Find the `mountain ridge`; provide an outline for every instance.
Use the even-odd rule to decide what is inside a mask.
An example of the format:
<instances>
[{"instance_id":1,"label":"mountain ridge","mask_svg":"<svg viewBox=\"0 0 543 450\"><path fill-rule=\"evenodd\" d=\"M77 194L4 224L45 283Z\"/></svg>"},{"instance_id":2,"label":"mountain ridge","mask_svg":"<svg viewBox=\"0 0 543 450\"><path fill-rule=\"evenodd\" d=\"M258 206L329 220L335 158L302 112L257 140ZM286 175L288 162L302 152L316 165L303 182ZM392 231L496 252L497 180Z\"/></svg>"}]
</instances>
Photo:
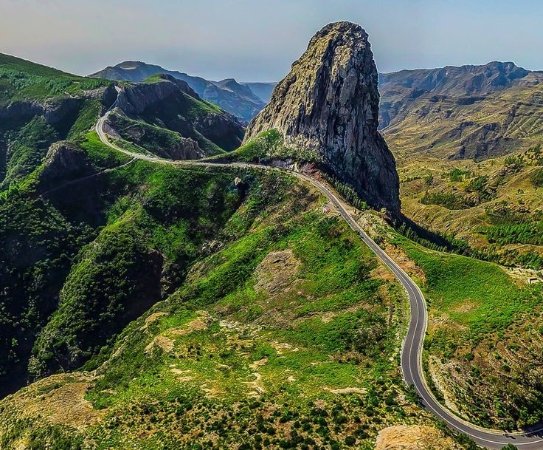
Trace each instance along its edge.
<instances>
[{"instance_id":1,"label":"mountain ridge","mask_svg":"<svg viewBox=\"0 0 543 450\"><path fill-rule=\"evenodd\" d=\"M514 86L530 75L537 78L538 73L529 71L510 62L493 61L483 65L448 66L431 69L408 69L379 75L379 83L381 94L380 128L383 129L393 124L397 116L419 97L426 95L443 95L451 97L482 97L501 90ZM477 102L477 98L472 99Z\"/></svg>"},{"instance_id":2,"label":"mountain ridge","mask_svg":"<svg viewBox=\"0 0 543 450\"><path fill-rule=\"evenodd\" d=\"M238 83L235 79L231 78L219 81L211 81L197 76L193 76L174 70L165 69L160 66L139 61L125 61L113 66L109 66L102 70L90 75L90 77L95 77L118 81L123 80L135 82L142 82L153 75L165 74L186 82L197 94L205 100L210 101L247 122L264 107L264 103L248 86Z\"/></svg>"},{"instance_id":3,"label":"mountain ridge","mask_svg":"<svg viewBox=\"0 0 543 450\"><path fill-rule=\"evenodd\" d=\"M424 153L448 159L468 159L481 160L508 154L522 147L529 147L537 137L539 128L537 119L542 110L539 99L540 89L543 84L543 73L523 69L510 62L493 62L483 65L450 66L436 69L416 69L381 75L380 82L381 94L380 129L398 156L409 157L409 152Z\"/></svg>"}]
</instances>

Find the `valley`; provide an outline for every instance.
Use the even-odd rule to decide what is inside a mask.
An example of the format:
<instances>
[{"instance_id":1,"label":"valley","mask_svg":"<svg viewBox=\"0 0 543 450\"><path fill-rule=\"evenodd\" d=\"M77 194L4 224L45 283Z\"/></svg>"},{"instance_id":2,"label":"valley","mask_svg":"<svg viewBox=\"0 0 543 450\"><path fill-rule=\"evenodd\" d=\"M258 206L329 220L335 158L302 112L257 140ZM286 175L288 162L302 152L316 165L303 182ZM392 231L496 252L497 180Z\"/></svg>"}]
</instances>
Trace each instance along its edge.
<instances>
[{"instance_id":1,"label":"valley","mask_svg":"<svg viewBox=\"0 0 543 450\"><path fill-rule=\"evenodd\" d=\"M317 32L285 78L279 83L239 83L232 79L215 82L131 60L85 78L0 54L0 278L0 420L0 448L332 448L393 449L416 441L425 449L542 448L543 382L541 367L543 294L541 110L541 74L506 63L405 71L378 75L366 31L351 22L335 22Z\"/></svg>"},{"instance_id":2,"label":"valley","mask_svg":"<svg viewBox=\"0 0 543 450\"><path fill-rule=\"evenodd\" d=\"M461 418L466 415L471 420L479 421L480 416L492 419L481 425L493 426L492 420L501 419L488 415L495 412L496 404L488 403L474 415L470 407L460 411L452 405L455 401L444 396L450 394L437 391L438 400L434 395L425 378L424 369L428 370L429 360L433 361L433 365L439 365L433 354L428 358L423 355L424 340L428 326L427 307L424 295L417 285L401 267L367 235L343 201L324 184L307 175L294 172L295 176L313 185L331 202L348 225L391 271L407 292L410 302L411 318L407 335L403 342L401 358L402 376L409 385L413 384L424 402L425 407L450 426L466 434L485 447L500 448L508 443L527 448L539 448L543 440L540 436L540 427L532 428L526 433L504 433L496 430L477 428ZM435 259L440 258L445 271L451 271L450 280L439 280L443 286L437 285L429 290L432 299L446 295L452 298L452 306L439 305L437 310L448 316L449 310L458 313L453 321L468 325L474 329L469 339L476 343L491 330L500 327L506 330L516 317L541 303L541 289L535 289L531 292L514 286L505 274L500 274L499 268L471 261L453 257L445 258L435 255L428 255L428 251L418 248L404 238L400 238L389 230L388 239L405 250L408 256L422 268L429 282L433 284ZM510 404L502 406L502 410L509 408L507 416L520 421L522 427L538 421L539 393L536 386L527 391L527 386L519 386L518 397L513 399ZM459 372L458 367L453 367L453 371L437 376L430 372L430 383L434 387L448 377L455 379L457 395L459 386L469 390L469 396L461 404L468 405L474 400L485 403L486 398L477 398L480 383L486 381L485 389L510 389L517 381L515 372L509 374L499 373L507 378L507 382L501 385L495 377L492 381L493 387L488 386L488 379L470 380L477 388L473 390L463 386L454 372ZM444 329L435 323L441 321L432 308L432 329L430 333L430 346L438 348L438 352L456 345L459 336L445 338ZM452 293L446 283L459 283L463 286L474 284L479 287L472 290L472 295L479 300L479 304L470 304L468 309L458 311L458 304L463 308L463 294ZM276 171L274 167L232 162L230 166ZM111 145L106 134L100 128L104 121L100 120L97 126L97 131L103 143L110 146L115 150L127 152ZM500 282L494 291L489 291L484 282L488 277ZM462 280L463 266L470 270L470 277L477 273L475 280ZM500 305L505 299L517 304L504 311ZM162 161L162 163L188 165L207 165L201 162L186 162L178 163ZM528 369L531 376L540 377L537 365ZM463 317L462 313L470 313L479 312L479 317ZM476 374L472 369L471 377L466 374L466 378L480 377L480 369ZM446 401L449 408L453 409L453 413L440 404L439 400ZM490 397L507 397L506 393L497 392ZM528 411L536 412L534 417L523 415ZM511 421L508 429L516 429L516 424ZM480 355L476 363L486 364ZM473 360L469 353L464 355L464 359ZM514 359L509 357L508 364L514 364ZM537 346L531 356L536 358ZM493 349L495 343L485 344ZM130 154L134 158L142 157L136 154ZM455 330L445 328L448 334ZM543 340L539 337L538 343L543 345ZM487 368L491 373L496 367ZM450 362L445 370L450 371ZM221 163L210 163L225 167ZM451 354L446 357L451 362ZM447 317L445 323L452 321Z\"/></svg>"}]
</instances>

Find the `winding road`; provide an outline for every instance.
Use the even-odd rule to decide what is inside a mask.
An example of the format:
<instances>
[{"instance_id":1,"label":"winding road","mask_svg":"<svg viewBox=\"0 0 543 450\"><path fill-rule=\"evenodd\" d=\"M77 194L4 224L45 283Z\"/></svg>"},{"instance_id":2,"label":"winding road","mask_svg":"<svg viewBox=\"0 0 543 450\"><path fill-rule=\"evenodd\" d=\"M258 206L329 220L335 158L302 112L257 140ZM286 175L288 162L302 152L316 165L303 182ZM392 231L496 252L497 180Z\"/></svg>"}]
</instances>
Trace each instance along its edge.
<instances>
[{"instance_id":1,"label":"winding road","mask_svg":"<svg viewBox=\"0 0 543 450\"><path fill-rule=\"evenodd\" d=\"M530 431L509 433L479 427L464 420L439 403L426 383L422 362L423 344L427 328L428 318L425 299L419 287L395 261L369 237L348 211L345 203L325 184L305 174L288 170L291 175L311 184L327 197L350 227L359 235L362 240L391 271L407 292L409 298L411 315L408 331L401 350L401 368L406 384L414 387L420 398L423 406L435 416L452 428L467 435L479 445L491 449L500 449L510 443L522 450L543 450L543 426ZM153 156L131 152L112 142L104 128L110 111L98 120L95 129L103 144L132 158L158 163L186 167L208 167L247 168L272 171L283 171L287 170L262 165L243 163L217 163L194 160L172 161Z\"/></svg>"}]
</instances>

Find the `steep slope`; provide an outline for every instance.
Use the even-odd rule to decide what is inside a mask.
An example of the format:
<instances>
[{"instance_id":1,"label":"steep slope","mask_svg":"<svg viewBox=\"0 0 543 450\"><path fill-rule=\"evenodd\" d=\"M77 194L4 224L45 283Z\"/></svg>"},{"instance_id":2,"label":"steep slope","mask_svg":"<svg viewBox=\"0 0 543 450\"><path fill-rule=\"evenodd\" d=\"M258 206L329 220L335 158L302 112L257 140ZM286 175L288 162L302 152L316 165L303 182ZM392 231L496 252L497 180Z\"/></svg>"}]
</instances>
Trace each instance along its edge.
<instances>
[{"instance_id":1,"label":"steep slope","mask_svg":"<svg viewBox=\"0 0 543 450\"><path fill-rule=\"evenodd\" d=\"M312 38L306 51L293 65L291 71L275 88L271 101L261 113L252 121L247 130L245 141L255 138L264 131L275 130L281 134L287 145L312 152L326 170L344 182L350 184L371 206L387 208L397 214L400 208L398 195L399 185L394 159L377 129L379 95L377 87L377 73L367 34L360 26L345 22L327 25Z\"/></svg>"},{"instance_id":2,"label":"steep slope","mask_svg":"<svg viewBox=\"0 0 543 450\"><path fill-rule=\"evenodd\" d=\"M446 67L441 69L404 71L380 76L381 102L380 124L387 141L400 158L408 158L411 153L422 153L442 158L482 160L510 153L519 148L529 148L542 132L539 118L542 112L541 90L543 75L537 72L530 72L511 63L494 62L483 66Z\"/></svg>"},{"instance_id":3,"label":"steep slope","mask_svg":"<svg viewBox=\"0 0 543 450\"><path fill-rule=\"evenodd\" d=\"M382 111L395 102L397 111L390 124L382 131L398 162L398 169L402 183L401 195L404 214L424 227L447 237L463 252L511 266L539 269L543 266L543 248L536 236L543 208L537 179L542 165L541 150L543 130L543 78L541 72L528 72L510 63L491 63L484 66L447 67L442 69L406 71L381 77Z\"/></svg>"},{"instance_id":4,"label":"steep slope","mask_svg":"<svg viewBox=\"0 0 543 450\"><path fill-rule=\"evenodd\" d=\"M142 152L153 152L172 159L200 158L236 148L240 143L243 136L243 128L235 118L211 104L204 101L184 82L166 77L157 77L144 84L119 83L76 76L10 56L0 54L0 189L5 189L22 179L38 167L44 159L51 144L63 140L76 140L94 126L97 119L117 101L116 115L112 115L112 125L119 137L131 142Z\"/></svg>"},{"instance_id":5,"label":"steep slope","mask_svg":"<svg viewBox=\"0 0 543 450\"><path fill-rule=\"evenodd\" d=\"M257 96L266 104L270 102L273 91L277 84L276 82L242 82L239 84L249 87L252 92Z\"/></svg>"},{"instance_id":6,"label":"steep slope","mask_svg":"<svg viewBox=\"0 0 543 450\"><path fill-rule=\"evenodd\" d=\"M125 80L135 82L141 82L150 77L161 74L169 75L176 79L186 82L200 97L217 105L246 122L252 119L264 106L264 102L249 89L239 84L234 79L229 79L217 82L207 80L203 78L191 76L181 72L167 70L159 66L136 61L126 61L109 67L90 76L112 80Z\"/></svg>"},{"instance_id":7,"label":"steep slope","mask_svg":"<svg viewBox=\"0 0 543 450\"><path fill-rule=\"evenodd\" d=\"M106 81L79 77L14 57L0 54L0 188L4 188L32 172L43 159L50 144L55 141L74 136L83 129L91 126L101 108L109 107L114 98L114 93L111 83Z\"/></svg>"},{"instance_id":8,"label":"steep slope","mask_svg":"<svg viewBox=\"0 0 543 450\"><path fill-rule=\"evenodd\" d=\"M244 132L240 123L232 116L214 105L204 101L184 82L167 75L158 75L143 83L121 87L113 105L114 114L109 116L108 126L110 131L122 139L138 146L143 151L174 159L195 159L234 149L240 145Z\"/></svg>"},{"instance_id":9,"label":"steep slope","mask_svg":"<svg viewBox=\"0 0 543 450\"><path fill-rule=\"evenodd\" d=\"M29 375L38 376L61 369L65 370L78 366L96 352L130 321L138 317L163 296L161 279L175 287L196 250L191 249L168 258L149 247L144 236L107 230L108 216L114 203L133 189L146 184L144 174L135 172L133 181L119 185L116 176L132 161L103 149L96 135L90 131L104 112L113 108L109 125L131 149L173 159L197 158L237 147L243 136L243 128L235 118L200 98L186 83L167 77L158 77L144 84L118 83L74 76L10 56L0 56L0 155L2 178L0 197L0 242L3 249L0 259L0 320L3 325L0 334L0 396L26 383ZM203 207L202 214L197 213L200 196L215 199L213 185L204 194L207 184L203 179L177 202L190 201L193 214L204 222L222 223L212 207ZM196 246L216 228L210 224L204 231L194 225L196 235L186 239L187 247ZM169 189L155 179L156 192ZM169 264L178 264L175 275L169 273ZM174 215L177 203L173 202L168 213ZM38 344L37 337L47 324L46 330ZM178 223L189 232L192 226ZM83 250L95 238L94 246ZM183 181L179 180L176 187L182 189ZM153 226L158 233L163 224ZM89 325L96 319L97 329Z\"/></svg>"},{"instance_id":10,"label":"steep slope","mask_svg":"<svg viewBox=\"0 0 543 450\"><path fill-rule=\"evenodd\" d=\"M4 249L1 266L2 342L0 346L0 366L3 394L25 383L28 373L33 377L75 368L100 351L117 332L179 286L190 264L206 249L204 243L213 241L228 219L246 199L246 185L234 187L234 175L216 176L186 172L134 163L122 156L114 155L91 134L79 146L68 143L53 146L45 163L16 189L11 191L1 201L0 240Z\"/></svg>"},{"instance_id":11,"label":"steep slope","mask_svg":"<svg viewBox=\"0 0 543 450\"><path fill-rule=\"evenodd\" d=\"M540 73L523 71L510 64L494 63L485 66L402 72L381 80L383 112L392 111L390 124L382 131L397 159L401 185L402 212L417 224L434 233L433 242L421 241L433 250L425 249L402 239L393 240L413 259L424 274L424 291L428 300L430 320L428 329L426 369L436 395L444 403L472 422L489 427L511 429L538 423L542 417L541 331L543 247L541 237L543 210L543 161L541 150L543 130L543 86ZM470 257L439 253L434 250L445 248ZM409 237L414 235L413 230L404 230ZM498 266L481 260L502 264Z\"/></svg>"},{"instance_id":12,"label":"steep slope","mask_svg":"<svg viewBox=\"0 0 543 450\"><path fill-rule=\"evenodd\" d=\"M7 449L24 442L30 446L171 448L227 448L319 446L341 448L356 446L371 448L380 429L399 424L436 425L403 387L396 359L406 318L403 292L359 238L336 213L332 213L318 191L283 174L231 169L191 170L140 161L120 164L117 168L62 190L68 180L61 180L53 192L49 175L46 182L19 194L23 198L41 195L58 214L72 220L74 213L107 218L106 226L97 228L75 259L68 260L69 273L61 291L59 306L35 342L31 369L38 375L77 366L90 357L84 368L90 371L54 376L31 385L0 402L0 446ZM57 151L46 169L64 167L65 161L78 161L83 170L111 157L106 148L90 147ZM159 293L148 290L162 288L162 300L115 338L115 331L129 320L126 316ZM96 189L92 212L79 203L80 192L88 192L91 185ZM464 448L430 426L427 430L451 449Z\"/></svg>"}]
</instances>

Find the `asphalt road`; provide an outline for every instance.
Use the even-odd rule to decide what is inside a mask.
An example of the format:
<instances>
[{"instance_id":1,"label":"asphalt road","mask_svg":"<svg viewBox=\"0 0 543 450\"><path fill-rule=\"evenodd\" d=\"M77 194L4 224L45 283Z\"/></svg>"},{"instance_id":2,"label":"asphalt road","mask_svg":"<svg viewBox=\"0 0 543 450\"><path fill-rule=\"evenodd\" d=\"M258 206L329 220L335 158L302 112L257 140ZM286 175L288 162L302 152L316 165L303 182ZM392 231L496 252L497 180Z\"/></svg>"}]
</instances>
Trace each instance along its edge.
<instances>
[{"instance_id":1,"label":"asphalt road","mask_svg":"<svg viewBox=\"0 0 543 450\"><path fill-rule=\"evenodd\" d=\"M543 450L543 425L527 432L508 433L498 430L485 429L472 424L460 418L438 402L432 393L426 382L422 366L422 354L428 319L425 299L419 287L396 262L369 237L348 211L342 200L323 183L304 174L288 171L292 175L313 185L334 205L342 217L359 236L362 240L392 272L405 289L409 298L411 314L408 331L403 343L401 355L401 367L404 379L407 384L413 386L418 394L424 407L450 427L467 435L479 445L491 449L500 449L510 443L522 450ZM237 163L226 164L205 162L196 160L173 161L142 154L134 153L122 148L110 141L108 136L104 129L104 124L107 120L108 112L96 123L96 131L102 142L112 148L133 158L164 164L188 167L228 167L251 168L261 170L285 170L255 164Z\"/></svg>"}]
</instances>

